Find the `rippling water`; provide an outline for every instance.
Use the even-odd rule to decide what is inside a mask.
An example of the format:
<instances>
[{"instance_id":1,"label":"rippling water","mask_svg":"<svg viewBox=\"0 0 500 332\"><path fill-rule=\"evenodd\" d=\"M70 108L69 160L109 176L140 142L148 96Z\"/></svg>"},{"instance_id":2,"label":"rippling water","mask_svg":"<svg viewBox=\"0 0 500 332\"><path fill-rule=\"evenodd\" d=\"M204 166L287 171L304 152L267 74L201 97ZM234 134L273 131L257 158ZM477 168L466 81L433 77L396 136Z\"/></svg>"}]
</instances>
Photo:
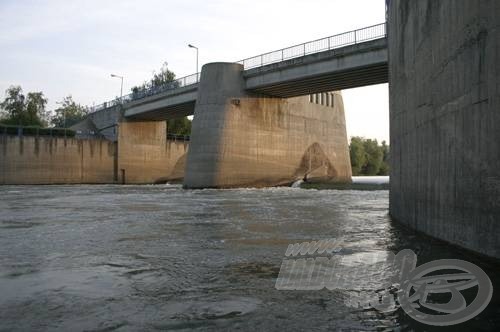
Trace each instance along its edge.
<instances>
[{"instance_id":1,"label":"rippling water","mask_svg":"<svg viewBox=\"0 0 500 332\"><path fill-rule=\"evenodd\" d=\"M288 244L330 238L343 238L341 255L359 256L368 253L412 249L418 254L419 264L441 258L469 259L490 274L494 287L500 286L497 264L410 231L392 222L388 216L388 191L310 190L291 188L221 190L182 190L179 186L161 186L0 186L0 330L122 331L175 329L224 330L357 330L429 330L438 329L417 323L400 310L388 313L347 307L344 303L349 293L342 291L277 291L274 284ZM488 308L473 320L454 328L493 330L500 324L500 302L496 292ZM375 276L371 283L375 288L379 281Z\"/></svg>"}]
</instances>

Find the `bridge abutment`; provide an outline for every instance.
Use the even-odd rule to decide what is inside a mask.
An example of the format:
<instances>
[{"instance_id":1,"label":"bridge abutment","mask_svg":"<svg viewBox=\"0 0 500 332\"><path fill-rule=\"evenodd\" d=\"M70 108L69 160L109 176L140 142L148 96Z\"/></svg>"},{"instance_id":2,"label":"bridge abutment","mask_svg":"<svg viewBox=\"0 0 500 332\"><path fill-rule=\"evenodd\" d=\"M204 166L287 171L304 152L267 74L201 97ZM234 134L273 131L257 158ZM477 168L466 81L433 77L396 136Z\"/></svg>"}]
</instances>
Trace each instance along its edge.
<instances>
[{"instance_id":1,"label":"bridge abutment","mask_svg":"<svg viewBox=\"0 0 500 332\"><path fill-rule=\"evenodd\" d=\"M188 188L204 188L263 187L290 184L297 180L351 182L351 171L343 105L340 93L327 93L286 99L246 93L242 65L233 63L212 63L203 66L195 109L190 146L188 154L184 186Z\"/></svg>"}]
</instances>

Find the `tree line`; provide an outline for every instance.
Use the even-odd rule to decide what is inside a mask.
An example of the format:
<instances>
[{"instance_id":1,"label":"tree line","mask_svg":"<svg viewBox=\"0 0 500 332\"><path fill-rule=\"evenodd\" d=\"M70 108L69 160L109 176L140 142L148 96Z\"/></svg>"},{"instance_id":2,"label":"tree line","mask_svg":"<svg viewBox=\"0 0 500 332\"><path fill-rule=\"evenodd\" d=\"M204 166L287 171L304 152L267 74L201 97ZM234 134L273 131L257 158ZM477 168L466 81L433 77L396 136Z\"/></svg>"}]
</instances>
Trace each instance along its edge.
<instances>
[{"instance_id":1,"label":"tree line","mask_svg":"<svg viewBox=\"0 0 500 332\"><path fill-rule=\"evenodd\" d=\"M389 175L389 147L384 140L380 145L376 139L368 139L361 137L351 137L350 145L349 146L352 171L352 175L368 175L372 176L377 175Z\"/></svg>"},{"instance_id":2,"label":"tree line","mask_svg":"<svg viewBox=\"0 0 500 332\"><path fill-rule=\"evenodd\" d=\"M20 86L10 86L5 92L5 98L0 104L0 124L23 126L54 127L69 127L83 120L88 115L88 109L74 101L71 94L58 103L60 106L51 112L46 109L48 99L44 96L43 92L29 92L25 94Z\"/></svg>"},{"instance_id":3,"label":"tree line","mask_svg":"<svg viewBox=\"0 0 500 332\"><path fill-rule=\"evenodd\" d=\"M48 100L41 91L24 94L21 87L13 85L8 88L5 92L5 98L0 104L0 124L23 126L51 127L68 128L83 120L89 114L90 110L86 107L74 101L72 96L69 95L59 102L55 103L59 105L55 110L47 111L47 104ZM165 64L157 73L153 72L153 76L149 81L145 81L142 85L135 86L130 90L134 94L138 94L152 88L163 86L170 83L175 84L175 73L167 69ZM169 134L182 135L186 136L191 134L191 121L186 117L166 121Z\"/></svg>"}]
</instances>

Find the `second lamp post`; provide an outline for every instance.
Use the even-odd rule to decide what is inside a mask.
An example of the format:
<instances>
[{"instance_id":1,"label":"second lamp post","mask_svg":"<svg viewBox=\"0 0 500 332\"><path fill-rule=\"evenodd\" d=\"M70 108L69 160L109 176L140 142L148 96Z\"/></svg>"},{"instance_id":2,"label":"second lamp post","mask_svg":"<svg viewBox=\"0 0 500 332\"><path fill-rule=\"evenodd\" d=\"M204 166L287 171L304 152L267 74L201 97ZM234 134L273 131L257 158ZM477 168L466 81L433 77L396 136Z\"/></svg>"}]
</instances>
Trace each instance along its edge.
<instances>
[{"instance_id":1,"label":"second lamp post","mask_svg":"<svg viewBox=\"0 0 500 332\"><path fill-rule=\"evenodd\" d=\"M196 49L196 74L200 73L199 72L198 65L198 57L199 53L198 53L199 51L197 47L191 44L188 44L188 47ZM198 76L197 79L198 81Z\"/></svg>"}]
</instances>

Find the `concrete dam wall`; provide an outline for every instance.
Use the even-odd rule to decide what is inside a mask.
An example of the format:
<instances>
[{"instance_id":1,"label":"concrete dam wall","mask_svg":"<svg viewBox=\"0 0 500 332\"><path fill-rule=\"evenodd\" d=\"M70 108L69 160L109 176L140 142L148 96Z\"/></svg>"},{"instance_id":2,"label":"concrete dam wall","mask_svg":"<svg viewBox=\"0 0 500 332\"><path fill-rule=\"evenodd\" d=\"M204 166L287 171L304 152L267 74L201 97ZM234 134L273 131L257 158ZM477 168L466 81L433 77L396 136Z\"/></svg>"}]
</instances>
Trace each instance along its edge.
<instances>
[{"instance_id":1,"label":"concrete dam wall","mask_svg":"<svg viewBox=\"0 0 500 332\"><path fill-rule=\"evenodd\" d=\"M446 1L424 0L415 1L391 0L389 6L388 37L389 37L391 152L390 213L397 220L428 234L493 257L500 258L500 27L500 1L494 0L464 1Z\"/></svg>"},{"instance_id":2,"label":"concrete dam wall","mask_svg":"<svg viewBox=\"0 0 500 332\"><path fill-rule=\"evenodd\" d=\"M326 93L288 99L249 94L245 91L241 65L232 63L213 63L203 66L193 122L193 130L188 156L184 186L190 188L264 187L290 184L297 180L351 182L351 170L342 98L340 93Z\"/></svg>"},{"instance_id":3,"label":"concrete dam wall","mask_svg":"<svg viewBox=\"0 0 500 332\"><path fill-rule=\"evenodd\" d=\"M172 181L181 181L184 176L185 163L188 146L188 142L167 140L166 122L121 122L118 127L119 138L118 142L98 139L82 139L0 135L0 184L109 184L114 183L137 184L145 184Z\"/></svg>"},{"instance_id":4,"label":"concrete dam wall","mask_svg":"<svg viewBox=\"0 0 500 332\"><path fill-rule=\"evenodd\" d=\"M23 137L2 135L0 139L0 184L66 184L89 183L113 183L114 178L116 147L115 143L104 140L82 140L70 138L32 137L27 136Z\"/></svg>"},{"instance_id":5,"label":"concrete dam wall","mask_svg":"<svg viewBox=\"0 0 500 332\"><path fill-rule=\"evenodd\" d=\"M138 184L155 183L171 181L181 181L184 177L185 162L188 149L188 142L167 140L167 126L165 121L150 121L146 122L122 122L119 124L118 149L118 164L120 183L131 183Z\"/></svg>"}]
</instances>

